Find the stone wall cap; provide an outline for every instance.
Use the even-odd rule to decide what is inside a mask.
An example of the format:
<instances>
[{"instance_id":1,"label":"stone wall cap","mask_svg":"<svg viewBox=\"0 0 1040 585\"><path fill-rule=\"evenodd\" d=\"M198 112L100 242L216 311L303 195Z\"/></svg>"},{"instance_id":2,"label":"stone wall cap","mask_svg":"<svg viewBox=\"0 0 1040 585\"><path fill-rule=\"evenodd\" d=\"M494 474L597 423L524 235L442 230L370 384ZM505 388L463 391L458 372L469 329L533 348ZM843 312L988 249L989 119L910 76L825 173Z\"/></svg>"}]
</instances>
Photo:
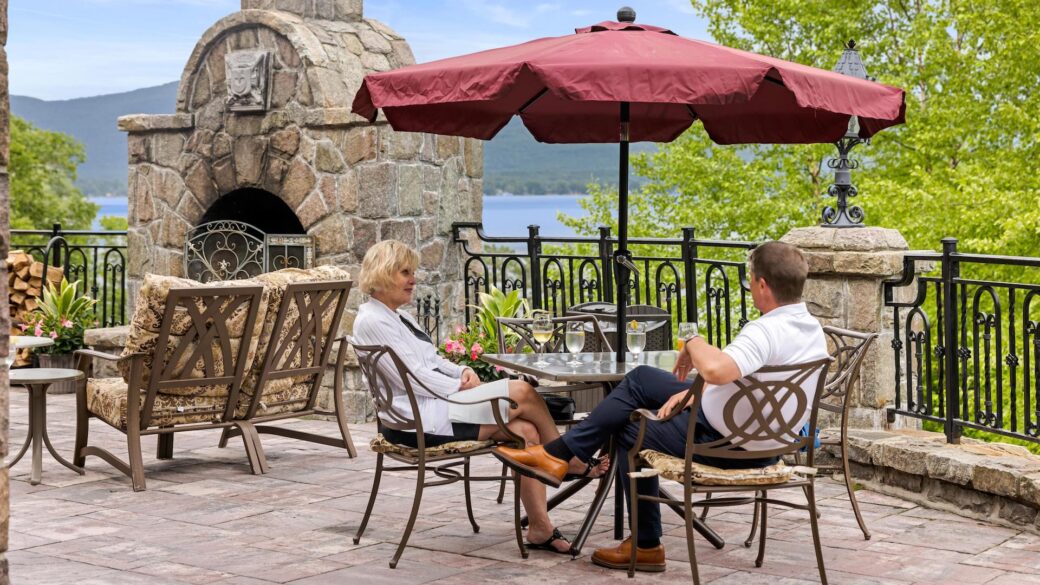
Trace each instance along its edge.
<instances>
[{"instance_id":1,"label":"stone wall cap","mask_svg":"<svg viewBox=\"0 0 1040 585\"><path fill-rule=\"evenodd\" d=\"M152 132L188 130L194 128L194 115L187 113L180 113L176 114L134 114L122 116L117 119L117 125L120 130L126 132Z\"/></svg>"},{"instance_id":2,"label":"stone wall cap","mask_svg":"<svg viewBox=\"0 0 1040 585\"><path fill-rule=\"evenodd\" d=\"M779 240L804 249L824 249L838 251L907 251L909 247L905 239L898 230L878 227L846 228L830 228L817 226L813 227L794 228Z\"/></svg>"},{"instance_id":3,"label":"stone wall cap","mask_svg":"<svg viewBox=\"0 0 1040 585\"><path fill-rule=\"evenodd\" d=\"M115 327L97 328L86 329L84 332L84 343L88 346L117 347L121 347L125 346L129 330L129 325Z\"/></svg>"}]
</instances>

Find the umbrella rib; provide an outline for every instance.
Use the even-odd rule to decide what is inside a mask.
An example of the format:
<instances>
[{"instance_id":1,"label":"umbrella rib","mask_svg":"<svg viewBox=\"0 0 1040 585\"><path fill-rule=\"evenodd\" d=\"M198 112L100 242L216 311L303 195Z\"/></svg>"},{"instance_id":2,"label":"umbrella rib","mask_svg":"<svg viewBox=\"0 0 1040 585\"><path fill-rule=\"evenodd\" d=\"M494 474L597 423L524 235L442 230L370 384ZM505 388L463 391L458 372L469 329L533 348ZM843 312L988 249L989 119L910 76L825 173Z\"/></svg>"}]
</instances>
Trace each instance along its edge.
<instances>
[{"instance_id":1,"label":"umbrella rib","mask_svg":"<svg viewBox=\"0 0 1040 585\"><path fill-rule=\"evenodd\" d=\"M518 111L519 114L523 114L527 108L531 106L535 102L548 92L548 88L542 88L536 95L531 98L520 107Z\"/></svg>"},{"instance_id":2,"label":"umbrella rib","mask_svg":"<svg viewBox=\"0 0 1040 585\"><path fill-rule=\"evenodd\" d=\"M698 116L691 105L687 104L686 108L691 117L691 119L695 121L696 120L700 118Z\"/></svg>"}]
</instances>

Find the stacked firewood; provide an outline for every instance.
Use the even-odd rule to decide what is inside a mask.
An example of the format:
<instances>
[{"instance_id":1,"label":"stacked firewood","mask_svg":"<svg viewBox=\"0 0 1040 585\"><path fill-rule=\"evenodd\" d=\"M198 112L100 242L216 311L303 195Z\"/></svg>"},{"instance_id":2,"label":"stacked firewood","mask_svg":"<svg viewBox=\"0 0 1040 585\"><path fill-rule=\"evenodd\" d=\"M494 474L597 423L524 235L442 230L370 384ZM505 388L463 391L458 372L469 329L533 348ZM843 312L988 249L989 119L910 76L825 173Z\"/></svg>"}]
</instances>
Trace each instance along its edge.
<instances>
[{"instance_id":1,"label":"stacked firewood","mask_svg":"<svg viewBox=\"0 0 1040 585\"><path fill-rule=\"evenodd\" d=\"M44 263L35 260L30 254L20 250L12 250L6 258L8 274L9 308L11 319L11 334L22 334L19 325L23 323L25 314L35 309L45 287L44 270ZM46 281L56 285L60 284L63 274L61 267L47 267Z\"/></svg>"}]
</instances>

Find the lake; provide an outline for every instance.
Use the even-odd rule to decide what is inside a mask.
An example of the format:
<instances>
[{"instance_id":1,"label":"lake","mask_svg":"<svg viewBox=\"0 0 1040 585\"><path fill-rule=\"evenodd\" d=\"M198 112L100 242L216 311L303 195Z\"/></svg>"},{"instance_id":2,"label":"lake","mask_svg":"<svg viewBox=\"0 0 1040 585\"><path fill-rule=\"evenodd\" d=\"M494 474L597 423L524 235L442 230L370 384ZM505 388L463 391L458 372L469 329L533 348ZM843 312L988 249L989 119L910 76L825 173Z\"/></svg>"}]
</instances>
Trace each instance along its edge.
<instances>
[{"instance_id":1,"label":"lake","mask_svg":"<svg viewBox=\"0 0 1040 585\"><path fill-rule=\"evenodd\" d=\"M574 235L573 231L557 221L557 214L562 212L572 216L584 216L585 212L580 206L579 201L583 195L485 195L484 202L483 222L486 234L493 236L526 236L527 226L534 224L541 226L540 234L544 236L565 236ZM101 206L98 216L111 215L126 217L128 208L127 197L90 197L90 201ZM100 229L100 224L95 220L94 229Z\"/></svg>"}]
</instances>

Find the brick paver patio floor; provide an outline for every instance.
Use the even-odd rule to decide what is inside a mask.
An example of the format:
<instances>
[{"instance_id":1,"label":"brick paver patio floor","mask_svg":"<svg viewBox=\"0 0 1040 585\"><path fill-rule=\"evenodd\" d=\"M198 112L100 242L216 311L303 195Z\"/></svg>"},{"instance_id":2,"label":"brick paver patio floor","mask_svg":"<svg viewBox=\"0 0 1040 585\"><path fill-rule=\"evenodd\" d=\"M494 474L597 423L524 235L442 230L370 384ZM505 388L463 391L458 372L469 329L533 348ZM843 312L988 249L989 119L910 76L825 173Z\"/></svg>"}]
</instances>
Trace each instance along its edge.
<instances>
[{"instance_id":1,"label":"brick paver patio floor","mask_svg":"<svg viewBox=\"0 0 1040 585\"><path fill-rule=\"evenodd\" d=\"M12 470L9 562L12 582L19 585L80 584L187 584L256 585L273 583L320 584L394 584L631 583L623 573L592 566L588 555L596 546L611 544L611 511L605 510L579 559L534 550L528 560L520 559L511 528L511 505L494 503L498 484L477 484L474 496L481 533L473 535L466 520L461 484L427 489L417 527L396 571L387 566L408 513L414 482L401 475L386 475L371 524L359 546L352 543L373 477L374 455L366 449L375 425L352 427L361 455L351 460L340 450L264 435L271 473L251 476L239 441L218 450L216 431L177 434L174 460L156 461L154 437L145 440L147 492L134 493L128 480L97 458L87 458L87 475L79 476L45 456L43 485L30 486L28 457ZM863 490L859 498L874 537L864 542L852 516L842 484L828 479L818 482L825 561L832 584L965 583L999 585L1040 584L1040 536L974 521ZM709 522L729 543L720 551L698 540L701 577L706 583L791 585L817 582L808 523L804 512L776 510L771 516L766 561L761 570L753 567L755 552L740 545L749 529L750 507L713 511ZM636 574L639 583L690 583L682 525L676 515L665 512L668 570L661 574ZM49 396L49 430L56 448L72 457L74 396ZM589 489L552 514L563 533L574 534L591 494ZM27 422L27 393L11 390L11 444L20 445ZM98 443L125 454L123 436L97 422L91 432ZM335 433L331 421L288 421L290 426ZM490 457L474 467L489 473L500 468Z\"/></svg>"}]
</instances>

